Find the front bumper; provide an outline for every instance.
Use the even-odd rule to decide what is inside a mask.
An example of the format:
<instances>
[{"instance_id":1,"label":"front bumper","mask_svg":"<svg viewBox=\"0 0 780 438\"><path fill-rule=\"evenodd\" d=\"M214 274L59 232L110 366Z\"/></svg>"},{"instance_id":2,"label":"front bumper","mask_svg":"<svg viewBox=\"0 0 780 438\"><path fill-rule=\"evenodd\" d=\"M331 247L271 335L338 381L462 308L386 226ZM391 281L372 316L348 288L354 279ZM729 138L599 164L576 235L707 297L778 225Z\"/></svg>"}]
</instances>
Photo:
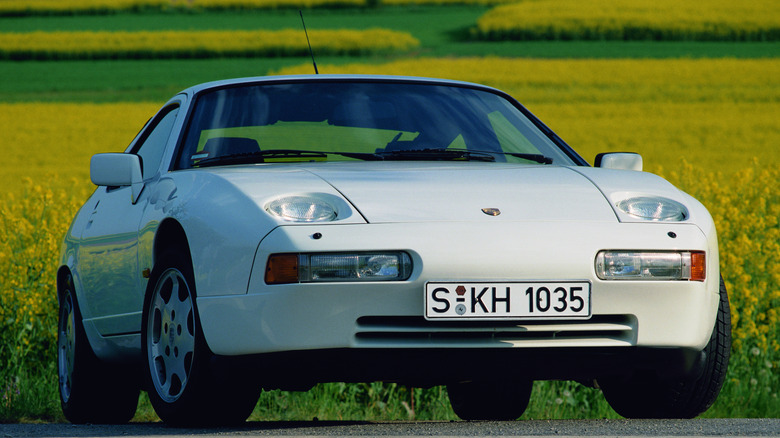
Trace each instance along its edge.
<instances>
[{"instance_id":1,"label":"front bumper","mask_svg":"<svg viewBox=\"0 0 780 438\"><path fill-rule=\"evenodd\" d=\"M718 256L715 236L706 236L696 225L675 223L621 224L614 222L504 222L489 226L482 223L315 225L278 227L259 244L247 294L199 297L197 303L205 337L214 354L230 356L299 351L355 349L392 351L482 349L572 350L646 347L700 351L709 339L714 324L718 302ZM499 281L503 280L586 280L592 284L592 318L585 320L489 322L479 321L427 321L424 317L424 286L426 281ZM411 278L404 282L287 284L270 286L263 283L265 264L269 254L299 252L368 251L403 250L412 256L414 267ZM707 252L707 279L703 282L675 281L602 281L596 277L593 265L597 252L606 249L671 250L697 250ZM323 237L313 240L312 234L320 233Z\"/></svg>"}]
</instances>

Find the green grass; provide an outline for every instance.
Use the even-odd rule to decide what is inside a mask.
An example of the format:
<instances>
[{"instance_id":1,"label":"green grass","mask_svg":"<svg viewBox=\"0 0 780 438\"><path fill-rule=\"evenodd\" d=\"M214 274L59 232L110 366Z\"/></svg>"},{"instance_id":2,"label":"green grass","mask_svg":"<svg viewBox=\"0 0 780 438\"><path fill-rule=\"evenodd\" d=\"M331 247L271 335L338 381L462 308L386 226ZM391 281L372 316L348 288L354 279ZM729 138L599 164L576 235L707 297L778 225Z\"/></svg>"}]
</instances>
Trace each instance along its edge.
<instances>
[{"instance_id":1,"label":"green grass","mask_svg":"<svg viewBox=\"0 0 780 438\"><path fill-rule=\"evenodd\" d=\"M439 386L427 389L405 387L397 384L373 382L362 384L325 383L318 385L308 392L264 391L248 421L306 421L310 420L395 421L436 421L459 420L451 409L445 387ZM599 390L568 381L535 382L529 406L520 420L548 419L577 419L621 418L610 408ZM33 378L24 376L0 387L0 423L38 421L65 422L58 401L56 376L53 366L46 375ZM767 417L777 407L777 400L766 395L766 391L757 391L766 400L752 400L754 392L738 384L727 382L714 406L701 417L722 418L728 417L755 418ZM146 394L142 392L133 422L159 422ZM13 403L3 403L3 396L12 398ZM744 403L752 408L747 410Z\"/></svg>"},{"instance_id":2,"label":"green grass","mask_svg":"<svg viewBox=\"0 0 780 438\"><path fill-rule=\"evenodd\" d=\"M39 101L43 102L62 101L105 102L132 101L149 101L162 103L184 88L208 81L237 77L265 75L269 70L310 62L310 58L278 58L246 59L233 59L112 61L50 61L0 62L0 101L5 102ZM341 58L322 58L321 63L337 63Z\"/></svg>"},{"instance_id":3,"label":"green grass","mask_svg":"<svg viewBox=\"0 0 780 438\"><path fill-rule=\"evenodd\" d=\"M328 383L318 385L306 392L264 391L248 421L305 421L310 420L397 421L413 420L422 421L436 421L459 420L450 407L446 387L438 386L426 389L406 387L392 383L373 382L360 384ZM521 419L620 418L607 404L599 390L585 387L575 382L555 381L551 382L535 382L529 406ZM26 376L14 380L6 389L0 388L0 423L36 421L65 422L58 401L55 371L52 366L48 374L33 379ZM142 392L133 422L155 422L159 420L150 403L147 394ZM3 404L4 396L11 397L12 403Z\"/></svg>"},{"instance_id":4,"label":"green grass","mask_svg":"<svg viewBox=\"0 0 780 438\"><path fill-rule=\"evenodd\" d=\"M52 363L45 371L37 370L31 374L23 371L11 377L5 372L0 371L0 423L36 421L52 421L57 422L65 420L60 408L57 390L55 363Z\"/></svg>"}]
</instances>

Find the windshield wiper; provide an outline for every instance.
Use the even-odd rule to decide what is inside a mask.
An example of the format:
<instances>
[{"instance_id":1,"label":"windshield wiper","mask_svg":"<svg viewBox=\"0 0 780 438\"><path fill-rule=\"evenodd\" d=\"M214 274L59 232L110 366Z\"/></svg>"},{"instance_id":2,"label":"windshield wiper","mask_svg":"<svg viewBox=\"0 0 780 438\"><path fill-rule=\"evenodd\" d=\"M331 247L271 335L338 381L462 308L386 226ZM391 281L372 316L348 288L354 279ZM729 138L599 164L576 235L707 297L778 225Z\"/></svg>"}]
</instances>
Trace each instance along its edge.
<instances>
[{"instance_id":1,"label":"windshield wiper","mask_svg":"<svg viewBox=\"0 0 780 438\"><path fill-rule=\"evenodd\" d=\"M295 158L310 159L325 158L329 155L338 155L356 159L376 161L382 159L372 153L331 152L289 149L272 149L246 153L241 153L224 155L202 159L194 166L201 167L206 167L220 165L262 163L266 160L289 158Z\"/></svg>"},{"instance_id":2,"label":"windshield wiper","mask_svg":"<svg viewBox=\"0 0 780 438\"><path fill-rule=\"evenodd\" d=\"M553 159L540 154L516 153L484 151L470 151L463 149L424 148L420 149L386 151L374 153L346 152L330 152L290 149L275 149L244 153L231 154L201 159L194 167L206 167L222 165L261 163L269 160L290 158L311 159L322 159L330 155L337 155L367 161L395 160L424 161L471 161L494 162L496 154L503 154L544 164L551 164Z\"/></svg>"},{"instance_id":3,"label":"windshield wiper","mask_svg":"<svg viewBox=\"0 0 780 438\"><path fill-rule=\"evenodd\" d=\"M536 162L542 164L553 164L553 158L548 157L541 154L519 153L513 153L505 152L502 154L511 156Z\"/></svg>"},{"instance_id":4,"label":"windshield wiper","mask_svg":"<svg viewBox=\"0 0 780 438\"><path fill-rule=\"evenodd\" d=\"M541 154L521 153L476 150L454 149L426 148L424 149L398 150L394 151L379 152L376 154L386 160L464 160L493 162L497 154L507 155L543 164L552 164L554 159Z\"/></svg>"},{"instance_id":5,"label":"windshield wiper","mask_svg":"<svg viewBox=\"0 0 780 438\"><path fill-rule=\"evenodd\" d=\"M507 152L499 151L495 151L475 150L477 151L470 151L485 154L489 154L498 155L496 154L506 155L518 158L536 162L542 164L552 164L554 159L541 154L525 153Z\"/></svg>"},{"instance_id":6,"label":"windshield wiper","mask_svg":"<svg viewBox=\"0 0 780 438\"><path fill-rule=\"evenodd\" d=\"M378 152L375 154L385 160L410 160L433 161L458 160L494 162L495 158L491 152L471 151L456 149L426 148L428 149L421 149L401 150Z\"/></svg>"}]
</instances>

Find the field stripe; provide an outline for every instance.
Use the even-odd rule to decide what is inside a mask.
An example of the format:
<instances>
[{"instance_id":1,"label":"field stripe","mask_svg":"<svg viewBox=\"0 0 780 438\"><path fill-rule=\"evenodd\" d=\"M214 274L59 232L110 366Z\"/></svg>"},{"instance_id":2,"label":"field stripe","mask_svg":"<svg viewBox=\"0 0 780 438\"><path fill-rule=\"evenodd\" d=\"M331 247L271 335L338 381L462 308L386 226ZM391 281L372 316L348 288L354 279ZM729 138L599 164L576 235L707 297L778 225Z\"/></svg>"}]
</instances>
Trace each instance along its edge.
<instances>
[{"instance_id":1,"label":"field stripe","mask_svg":"<svg viewBox=\"0 0 780 438\"><path fill-rule=\"evenodd\" d=\"M304 33L298 29L287 29L275 31L260 30L208 31L129 31L34 32L0 33L0 59L23 60L96 59L200 58L232 56L303 56L308 54L308 45ZM419 41L408 33L376 28L365 30L311 30L310 36L319 55L361 55L409 50L419 46Z\"/></svg>"},{"instance_id":2,"label":"field stripe","mask_svg":"<svg viewBox=\"0 0 780 438\"><path fill-rule=\"evenodd\" d=\"M535 0L496 7L482 16L477 23L476 35L482 38L494 40L578 40L656 40L741 41L780 41L780 3L775 0L752 0L748 2L736 2L729 0L630 0L604 0L597 2L574 0Z\"/></svg>"}]
</instances>

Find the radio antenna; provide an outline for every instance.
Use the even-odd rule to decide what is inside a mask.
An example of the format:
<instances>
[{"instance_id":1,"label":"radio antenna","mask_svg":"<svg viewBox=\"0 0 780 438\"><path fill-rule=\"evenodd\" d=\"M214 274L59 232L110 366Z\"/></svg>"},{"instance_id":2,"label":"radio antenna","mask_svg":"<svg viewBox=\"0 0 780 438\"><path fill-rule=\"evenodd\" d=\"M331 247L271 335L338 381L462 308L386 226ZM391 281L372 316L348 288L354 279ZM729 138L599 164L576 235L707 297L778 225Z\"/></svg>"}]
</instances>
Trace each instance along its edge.
<instances>
[{"instance_id":1,"label":"radio antenna","mask_svg":"<svg viewBox=\"0 0 780 438\"><path fill-rule=\"evenodd\" d=\"M315 59L314 58L313 52L309 39L302 12L302 10L299 10L299 12L304 30L306 37L308 46L312 60L313 65L315 73L316 74L318 74L318 71Z\"/></svg>"}]
</instances>

